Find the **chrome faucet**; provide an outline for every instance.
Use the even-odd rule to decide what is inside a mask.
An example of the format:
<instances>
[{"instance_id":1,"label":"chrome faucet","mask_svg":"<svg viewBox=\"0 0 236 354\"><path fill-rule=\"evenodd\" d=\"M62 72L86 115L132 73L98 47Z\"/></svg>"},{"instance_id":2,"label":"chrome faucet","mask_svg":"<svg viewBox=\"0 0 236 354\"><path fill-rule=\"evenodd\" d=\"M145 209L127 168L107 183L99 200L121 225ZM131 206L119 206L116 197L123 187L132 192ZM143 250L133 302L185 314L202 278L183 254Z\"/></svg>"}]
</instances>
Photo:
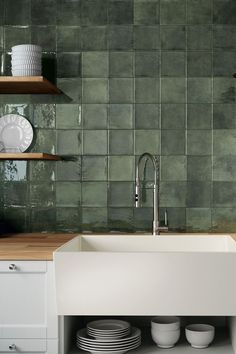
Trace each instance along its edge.
<instances>
[{"instance_id":1,"label":"chrome faucet","mask_svg":"<svg viewBox=\"0 0 236 354\"><path fill-rule=\"evenodd\" d=\"M135 180L136 184L135 189L135 207L141 207L141 192L142 186L141 188L140 173L140 166L143 159L145 159L145 167L147 162L150 159L152 163L154 172L153 196L153 235L159 235L161 230L162 231L168 231L168 225L167 227L168 222L167 217L167 211L165 211L165 226L163 227L160 226L159 200L159 179L160 181L159 174L160 169L159 166L159 162L158 158L147 152L145 152L139 157L138 162L136 166L136 175Z\"/></svg>"}]
</instances>

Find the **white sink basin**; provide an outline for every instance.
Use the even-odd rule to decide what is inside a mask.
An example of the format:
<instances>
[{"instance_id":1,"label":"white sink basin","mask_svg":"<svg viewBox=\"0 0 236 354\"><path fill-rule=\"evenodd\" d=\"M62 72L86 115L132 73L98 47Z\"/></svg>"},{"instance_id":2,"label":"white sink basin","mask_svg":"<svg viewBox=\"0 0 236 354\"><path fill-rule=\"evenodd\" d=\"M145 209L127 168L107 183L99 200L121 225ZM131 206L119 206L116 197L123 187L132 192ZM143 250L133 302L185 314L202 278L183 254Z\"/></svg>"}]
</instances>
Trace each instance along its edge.
<instances>
[{"instance_id":1,"label":"white sink basin","mask_svg":"<svg viewBox=\"0 0 236 354\"><path fill-rule=\"evenodd\" d=\"M116 235L107 235L103 236L85 235L76 237L58 249L54 254L58 311L58 315L192 315L236 315L236 284L235 280L236 258L236 242L228 235L200 235L194 236L185 234L184 236Z\"/></svg>"}]
</instances>

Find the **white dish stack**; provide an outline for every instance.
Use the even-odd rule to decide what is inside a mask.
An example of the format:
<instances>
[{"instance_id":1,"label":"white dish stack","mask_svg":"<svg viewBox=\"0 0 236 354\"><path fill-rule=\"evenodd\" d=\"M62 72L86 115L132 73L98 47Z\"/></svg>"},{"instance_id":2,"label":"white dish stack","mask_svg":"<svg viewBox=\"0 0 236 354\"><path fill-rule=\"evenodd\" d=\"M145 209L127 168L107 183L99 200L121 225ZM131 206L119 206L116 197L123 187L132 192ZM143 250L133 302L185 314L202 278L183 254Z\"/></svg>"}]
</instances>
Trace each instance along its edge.
<instances>
[{"instance_id":1,"label":"white dish stack","mask_svg":"<svg viewBox=\"0 0 236 354\"><path fill-rule=\"evenodd\" d=\"M37 45L27 44L23 44L21 45L13 46L12 49L12 56L11 60L12 70L12 75L15 76L39 76L41 75L42 67L42 62L41 64L42 56L42 49L41 47Z\"/></svg>"}]
</instances>

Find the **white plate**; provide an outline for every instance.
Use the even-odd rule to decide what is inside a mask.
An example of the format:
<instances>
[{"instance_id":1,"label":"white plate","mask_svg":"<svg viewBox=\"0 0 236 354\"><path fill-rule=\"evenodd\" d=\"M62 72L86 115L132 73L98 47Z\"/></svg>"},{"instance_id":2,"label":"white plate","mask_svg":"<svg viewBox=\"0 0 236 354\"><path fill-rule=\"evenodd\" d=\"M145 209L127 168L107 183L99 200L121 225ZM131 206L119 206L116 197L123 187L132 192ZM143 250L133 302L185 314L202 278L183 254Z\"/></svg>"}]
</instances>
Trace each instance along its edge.
<instances>
[{"instance_id":1,"label":"white plate","mask_svg":"<svg viewBox=\"0 0 236 354\"><path fill-rule=\"evenodd\" d=\"M100 331L105 332L103 331L110 332L118 331L126 329L130 327L130 323L126 322L127 321L117 320L108 319L106 320L99 320L90 322L87 324L87 328L91 330Z\"/></svg>"},{"instance_id":2,"label":"white plate","mask_svg":"<svg viewBox=\"0 0 236 354\"><path fill-rule=\"evenodd\" d=\"M141 345L141 341L138 342L132 345L128 345L125 347L119 348L121 347L117 347L117 349L113 348L109 348L105 349L106 348L89 347L82 345L79 343L78 342L76 343L79 348L84 350L92 352L96 351L98 353L105 352L103 353L108 353L112 352L115 353L119 353L121 351L126 351L134 349L140 346Z\"/></svg>"},{"instance_id":3,"label":"white plate","mask_svg":"<svg viewBox=\"0 0 236 354\"><path fill-rule=\"evenodd\" d=\"M115 343L117 342L111 340L111 341L107 342L109 341L99 342L98 344L97 340L95 343L89 343L77 337L77 341L78 341L82 344L92 346L100 346L104 347L115 346L121 346L129 344L132 344L140 340L141 336L138 337L130 339L128 342Z\"/></svg>"},{"instance_id":4,"label":"white plate","mask_svg":"<svg viewBox=\"0 0 236 354\"><path fill-rule=\"evenodd\" d=\"M20 115L14 114L8 114L0 117L0 141L4 148L4 152L22 152L26 151L31 144L33 139L33 129L30 123L27 119Z\"/></svg>"},{"instance_id":5,"label":"white plate","mask_svg":"<svg viewBox=\"0 0 236 354\"><path fill-rule=\"evenodd\" d=\"M84 328L80 330L76 333L77 339L82 340L88 344L101 343L107 342L107 340L104 340L100 338L98 339L90 338L92 337L88 336L86 328ZM140 329L133 327L132 326L130 335L124 338L116 339L112 339L111 342L114 343L125 343L138 337L140 337L141 333Z\"/></svg>"},{"instance_id":6,"label":"white plate","mask_svg":"<svg viewBox=\"0 0 236 354\"><path fill-rule=\"evenodd\" d=\"M136 340L128 343L122 344L113 344L105 345L97 344L89 345L91 344L86 344L77 339L77 343L81 345L82 346L89 348L106 349L104 350L112 349L116 350L126 348L128 346L135 345L139 343L141 343L141 338L137 338Z\"/></svg>"}]
</instances>

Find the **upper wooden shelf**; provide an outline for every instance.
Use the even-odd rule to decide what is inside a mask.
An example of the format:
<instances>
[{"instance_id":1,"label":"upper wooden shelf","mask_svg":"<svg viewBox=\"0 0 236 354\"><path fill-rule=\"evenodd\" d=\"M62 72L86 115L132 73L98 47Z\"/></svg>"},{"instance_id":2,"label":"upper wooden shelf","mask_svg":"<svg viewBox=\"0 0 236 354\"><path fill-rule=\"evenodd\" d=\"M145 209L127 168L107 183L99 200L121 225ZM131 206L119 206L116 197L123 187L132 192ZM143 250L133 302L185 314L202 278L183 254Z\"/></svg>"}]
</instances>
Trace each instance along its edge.
<instances>
[{"instance_id":1,"label":"upper wooden shelf","mask_svg":"<svg viewBox=\"0 0 236 354\"><path fill-rule=\"evenodd\" d=\"M55 161L62 160L61 156L55 155L44 153L0 153L0 160L53 160Z\"/></svg>"},{"instance_id":2,"label":"upper wooden shelf","mask_svg":"<svg viewBox=\"0 0 236 354\"><path fill-rule=\"evenodd\" d=\"M0 76L0 94L59 94L62 92L58 88L45 78L41 76L30 76L26 77L14 76Z\"/></svg>"}]
</instances>

